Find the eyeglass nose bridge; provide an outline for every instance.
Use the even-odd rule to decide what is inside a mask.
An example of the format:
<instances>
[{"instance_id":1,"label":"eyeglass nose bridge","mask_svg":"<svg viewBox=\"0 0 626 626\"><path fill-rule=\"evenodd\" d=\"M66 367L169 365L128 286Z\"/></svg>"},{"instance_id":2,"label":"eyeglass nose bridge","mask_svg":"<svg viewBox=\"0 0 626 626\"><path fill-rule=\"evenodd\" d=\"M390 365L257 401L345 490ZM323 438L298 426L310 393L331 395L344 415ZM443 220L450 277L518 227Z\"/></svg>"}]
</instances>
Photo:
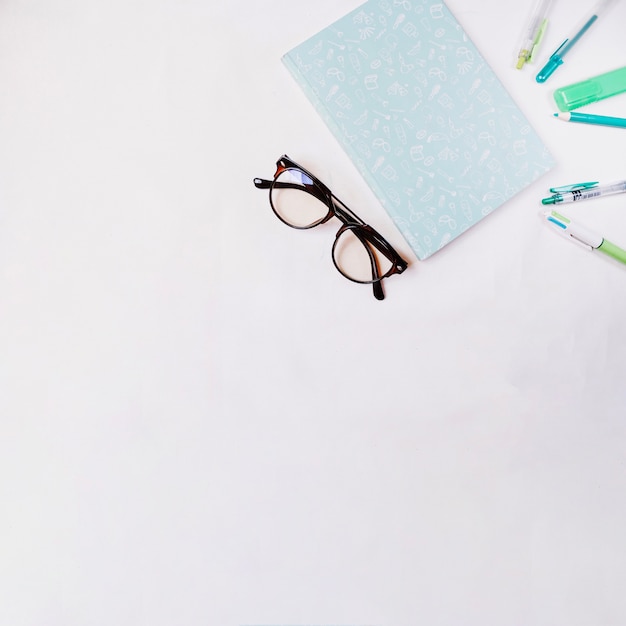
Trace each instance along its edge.
<instances>
[{"instance_id":1,"label":"eyeglass nose bridge","mask_svg":"<svg viewBox=\"0 0 626 626\"><path fill-rule=\"evenodd\" d=\"M276 179L280 174L288 169L289 168L285 167L280 161L277 164L277 168L275 173L274 175L274 179Z\"/></svg>"},{"instance_id":2,"label":"eyeglass nose bridge","mask_svg":"<svg viewBox=\"0 0 626 626\"><path fill-rule=\"evenodd\" d=\"M296 169L304 173L308 174L303 168L286 155L283 155L276 163L276 171L274 175L274 178L278 177L281 173L289 169Z\"/></svg>"}]
</instances>

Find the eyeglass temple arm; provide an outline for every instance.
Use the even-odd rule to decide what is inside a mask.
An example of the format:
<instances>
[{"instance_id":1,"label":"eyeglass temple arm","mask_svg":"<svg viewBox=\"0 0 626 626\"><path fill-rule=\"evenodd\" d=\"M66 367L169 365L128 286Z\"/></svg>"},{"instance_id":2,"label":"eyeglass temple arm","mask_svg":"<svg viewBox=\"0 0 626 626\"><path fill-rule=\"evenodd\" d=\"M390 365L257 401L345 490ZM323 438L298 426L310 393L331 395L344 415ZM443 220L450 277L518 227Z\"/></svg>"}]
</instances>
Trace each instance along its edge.
<instances>
[{"instance_id":1,"label":"eyeglass temple arm","mask_svg":"<svg viewBox=\"0 0 626 626\"><path fill-rule=\"evenodd\" d=\"M372 283L373 292L376 299L379 300L384 300L385 296L384 291L382 285L382 280L378 280L378 281Z\"/></svg>"},{"instance_id":2,"label":"eyeglass temple arm","mask_svg":"<svg viewBox=\"0 0 626 626\"><path fill-rule=\"evenodd\" d=\"M406 263L389 243L373 228L364 222L357 216L341 201L331 193L335 215L345 224L359 224L369 231L369 237L365 238L360 238L363 244L367 241L383 254L389 261L393 263L397 273L402 273L407 267Z\"/></svg>"},{"instance_id":3,"label":"eyeglass temple arm","mask_svg":"<svg viewBox=\"0 0 626 626\"><path fill-rule=\"evenodd\" d=\"M374 295L377 300L383 300L385 297L384 291L382 285L382 278L380 277L380 273L376 256L371 248L371 244L363 234L355 230L354 233L356 237L360 240L368 254L369 255L373 281L372 286Z\"/></svg>"},{"instance_id":4,"label":"eyeglass temple arm","mask_svg":"<svg viewBox=\"0 0 626 626\"><path fill-rule=\"evenodd\" d=\"M355 214L338 198L331 192L330 197L333 207L335 215L345 224L356 224L365 225L365 222L362 220Z\"/></svg>"}]
</instances>

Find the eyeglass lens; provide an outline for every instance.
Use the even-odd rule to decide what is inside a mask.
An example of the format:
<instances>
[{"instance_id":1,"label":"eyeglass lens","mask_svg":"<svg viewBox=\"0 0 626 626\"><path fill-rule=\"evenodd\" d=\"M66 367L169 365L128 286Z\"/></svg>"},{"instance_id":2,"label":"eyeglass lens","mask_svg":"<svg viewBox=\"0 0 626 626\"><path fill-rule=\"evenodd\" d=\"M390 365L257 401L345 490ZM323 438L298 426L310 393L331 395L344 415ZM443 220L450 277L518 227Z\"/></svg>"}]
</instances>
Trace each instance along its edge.
<instances>
[{"instance_id":1,"label":"eyeglass lens","mask_svg":"<svg viewBox=\"0 0 626 626\"><path fill-rule=\"evenodd\" d=\"M369 283L386 274L392 267L392 263L383 255L377 252L375 248L361 237L358 229L347 228L342 231L334 245L333 252L333 257L338 270L345 276L356 282Z\"/></svg>"},{"instance_id":2,"label":"eyeglass lens","mask_svg":"<svg viewBox=\"0 0 626 626\"><path fill-rule=\"evenodd\" d=\"M282 221L295 228L309 228L318 224L328 215L329 209L326 203L315 195L316 189L314 182L306 173L295 169L286 169L277 176L271 189L270 202L276 214Z\"/></svg>"},{"instance_id":3,"label":"eyeglass lens","mask_svg":"<svg viewBox=\"0 0 626 626\"><path fill-rule=\"evenodd\" d=\"M327 217L330 209L314 182L305 172L292 168L281 171L271 188L270 200L273 208L278 217L287 224L295 228L310 228L319 224ZM380 254L362 236L359 225L353 225L342 230L333 247L333 259L338 270L346 277L356 282L369 283L378 279L391 269L392 263L385 256Z\"/></svg>"}]
</instances>

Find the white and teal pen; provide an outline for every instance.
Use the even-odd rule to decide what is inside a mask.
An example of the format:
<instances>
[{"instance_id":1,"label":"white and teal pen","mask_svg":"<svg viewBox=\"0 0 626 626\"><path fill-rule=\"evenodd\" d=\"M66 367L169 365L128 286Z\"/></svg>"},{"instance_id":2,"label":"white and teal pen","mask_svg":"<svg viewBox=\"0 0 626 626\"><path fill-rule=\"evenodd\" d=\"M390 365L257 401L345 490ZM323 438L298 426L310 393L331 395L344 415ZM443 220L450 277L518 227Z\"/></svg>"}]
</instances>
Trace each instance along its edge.
<instances>
[{"instance_id":1,"label":"white and teal pen","mask_svg":"<svg viewBox=\"0 0 626 626\"><path fill-rule=\"evenodd\" d=\"M553 195L547 198L542 199L542 204L547 205L575 202L604 196L626 192L626 181L619 181L603 185L598 182L589 182L550 188Z\"/></svg>"}]
</instances>

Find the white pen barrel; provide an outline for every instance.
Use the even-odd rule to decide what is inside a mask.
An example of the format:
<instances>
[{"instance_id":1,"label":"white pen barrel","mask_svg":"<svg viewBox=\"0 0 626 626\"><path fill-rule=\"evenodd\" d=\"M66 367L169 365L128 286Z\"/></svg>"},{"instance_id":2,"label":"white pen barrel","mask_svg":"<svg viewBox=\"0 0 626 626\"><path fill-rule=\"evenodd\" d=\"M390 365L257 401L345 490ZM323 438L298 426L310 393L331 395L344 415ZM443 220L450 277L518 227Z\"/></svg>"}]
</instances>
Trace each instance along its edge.
<instances>
[{"instance_id":1,"label":"white pen barrel","mask_svg":"<svg viewBox=\"0 0 626 626\"><path fill-rule=\"evenodd\" d=\"M626 182L622 181L618 181L620 182L611 183L604 185L600 188L601 192L601 195L607 195L625 192L626 190Z\"/></svg>"},{"instance_id":2,"label":"white pen barrel","mask_svg":"<svg viewBox=\"0 0 626 626\"><path fill-rule=\"evenodd\" d=\"M602 243L604 239L602 236L592 231L581 225L570 222L567 225L566 234L580 242L590 246L597 249Z\"/></svg>"}]
</instances>

